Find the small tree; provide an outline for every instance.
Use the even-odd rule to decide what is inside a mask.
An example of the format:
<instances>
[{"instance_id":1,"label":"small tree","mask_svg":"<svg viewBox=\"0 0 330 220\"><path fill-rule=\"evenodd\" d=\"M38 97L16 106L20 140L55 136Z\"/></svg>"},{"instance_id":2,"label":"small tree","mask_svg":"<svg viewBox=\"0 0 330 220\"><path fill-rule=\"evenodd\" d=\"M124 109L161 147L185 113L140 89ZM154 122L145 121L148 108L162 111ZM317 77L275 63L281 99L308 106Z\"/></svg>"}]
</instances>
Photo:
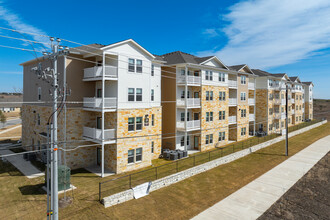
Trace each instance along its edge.
<instances>
[{"instance_id":1,"label":"small tree","mask_svg":"<svg viewBox=\"0 0 330 220\"><path fill-rule=\"evenodd\" d=\"M4 115L2 111L0 111L0 121L3 125L4 126L5 122L6 124L7 119L5 115Z\"/></svg>"}]
</instances>

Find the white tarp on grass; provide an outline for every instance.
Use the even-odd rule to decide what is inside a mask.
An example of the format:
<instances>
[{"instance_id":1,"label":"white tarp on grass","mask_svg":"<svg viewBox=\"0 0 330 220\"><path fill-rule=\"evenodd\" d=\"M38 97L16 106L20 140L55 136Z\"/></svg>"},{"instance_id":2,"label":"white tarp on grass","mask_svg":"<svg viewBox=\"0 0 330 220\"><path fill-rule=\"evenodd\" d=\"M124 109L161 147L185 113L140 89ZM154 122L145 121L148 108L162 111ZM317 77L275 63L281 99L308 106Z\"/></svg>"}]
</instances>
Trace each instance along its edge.
<instances>
[{"instance_id":1,"label":"white tarp on grass","mask_svg":"<svg viewBox=\"0 0 330 220\"><path fill-rule=\"evenodd\" d=\"M137 199L138 199L145 196L149 194L149 192L152 182L146 182L148 183L144 183L133 188L132 189L134 193L134 198Z\"/></svg>"}]
</instances>

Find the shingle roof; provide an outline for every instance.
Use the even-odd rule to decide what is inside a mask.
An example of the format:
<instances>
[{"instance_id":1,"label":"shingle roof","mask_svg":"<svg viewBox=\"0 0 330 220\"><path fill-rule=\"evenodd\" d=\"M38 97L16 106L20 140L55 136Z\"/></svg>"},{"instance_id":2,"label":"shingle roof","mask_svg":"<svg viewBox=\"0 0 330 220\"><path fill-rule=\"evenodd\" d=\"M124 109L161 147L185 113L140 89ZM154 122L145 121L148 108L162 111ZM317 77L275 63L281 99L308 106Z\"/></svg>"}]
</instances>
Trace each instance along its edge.
<instances>
[{"instance_id":1,"label":"shingle roof","mask_svg":"<svg viewBox=\"0 0 330 220\"><path fill-rule=\"evenodd\" d=\"M245 64L242 64L238 65L229 66L227 67L231 70L238 71L244 67L245 66L247 65Z\"/></svg>"},{"instance_id":2,"label":"shingle roof","mask_svg":"<svg viewBox=\"0 0 330 220\"><path fill-rule=\"evenodd\" d=\"M294 82L298 77L299 76L295 76L293 77L289 77L292 82Z\"/></svg>"},{"instance_id":3,"label":"shingle roof","mask_svg":"<svg viewBox=\"0 0 330 220\"><path fill-rule=\"evenodd\" d=\"M271 74L276 77L281 77L281 78L286 74L284 73L279 73L275 74Z\"/></svg>"},{"instance_id":4,"label":"shingle roof","mask_svg":"<svg viewBox=\"0 0 330 220\"><path fill-rule=\"evenodd\" d=\"M207 60L213 57L213 56L202 57L198 57L190 54L179 51L174 51L176 52L173 52L162 55L161 56L166 62L167 60L167 64L172 65L170 64L187 63L198 64L202 63Z\"/></svg>"},{"instance_id":5,"label":"shingle roof","mask_svg":"<svg viewBox=\"0 0 330 220\"><path fill-rule=\"evenodd\" d=\"M311 82L301 82L306 85L310 85L314 83Z\"/></svg>"},{"instance_id":6,"label":"shingle roof","mask_svg":"<svg viewBox=\"0 0 330 220\"><path fill-rule=\"evenodd\" d=\"M87 52L94 52L101 48L105 46L105 45L94 43L92 44L87 45L71 48L69 51L73 53L83 54Z\"/></svg>"},{"instance_id":7,"label":"shingle roof","mask_svg":"<svg viewBox=\"0 0 330 220\"><path fill-rule=\"evenodd\" d=\"M255 75L262 76L272 76L272 74L268 72L258 69L252 69L252 71Z\"/></svg>"}]
</instances>

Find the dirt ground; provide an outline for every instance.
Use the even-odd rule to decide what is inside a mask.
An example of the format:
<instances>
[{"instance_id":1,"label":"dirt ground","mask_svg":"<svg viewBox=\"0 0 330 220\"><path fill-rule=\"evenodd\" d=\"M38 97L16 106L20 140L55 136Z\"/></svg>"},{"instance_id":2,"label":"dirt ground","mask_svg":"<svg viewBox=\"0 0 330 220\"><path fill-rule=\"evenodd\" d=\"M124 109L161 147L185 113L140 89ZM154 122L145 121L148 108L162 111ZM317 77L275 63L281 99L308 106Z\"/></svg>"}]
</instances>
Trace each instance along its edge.
<instances>
[{"instance_id":1,"label":"dirt ground","mask_svg":"<svg viewBox=\"0 0 330 220\"><path fill-rule=\"evenodd\" d=\"M329 153L324 157L302 178L286 193L271 207L259 218L259 220L278 219L329 219L330 213L330 153Z\"/></svg>"}]
</instances>

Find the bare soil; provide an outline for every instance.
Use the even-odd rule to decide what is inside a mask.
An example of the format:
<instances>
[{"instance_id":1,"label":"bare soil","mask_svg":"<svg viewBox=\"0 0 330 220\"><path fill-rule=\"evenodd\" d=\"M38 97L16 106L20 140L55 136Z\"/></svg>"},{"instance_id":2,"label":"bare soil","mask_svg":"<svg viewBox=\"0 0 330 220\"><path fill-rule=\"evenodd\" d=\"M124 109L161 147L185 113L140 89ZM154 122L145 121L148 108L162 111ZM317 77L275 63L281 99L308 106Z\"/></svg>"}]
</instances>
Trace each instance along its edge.
<instances>
[{"instance_id":1,"label":"bare soil","mask_svg":"<svg viewBox=\"0 0 330 220\"><path fill-rule=\"evenodd\" d=\"M330 215L330 153L329 153L324 157L302 178L287 192L274 204L259 218L259 220L278 219L329 219Z\"/></svg>"}]
</instances>

